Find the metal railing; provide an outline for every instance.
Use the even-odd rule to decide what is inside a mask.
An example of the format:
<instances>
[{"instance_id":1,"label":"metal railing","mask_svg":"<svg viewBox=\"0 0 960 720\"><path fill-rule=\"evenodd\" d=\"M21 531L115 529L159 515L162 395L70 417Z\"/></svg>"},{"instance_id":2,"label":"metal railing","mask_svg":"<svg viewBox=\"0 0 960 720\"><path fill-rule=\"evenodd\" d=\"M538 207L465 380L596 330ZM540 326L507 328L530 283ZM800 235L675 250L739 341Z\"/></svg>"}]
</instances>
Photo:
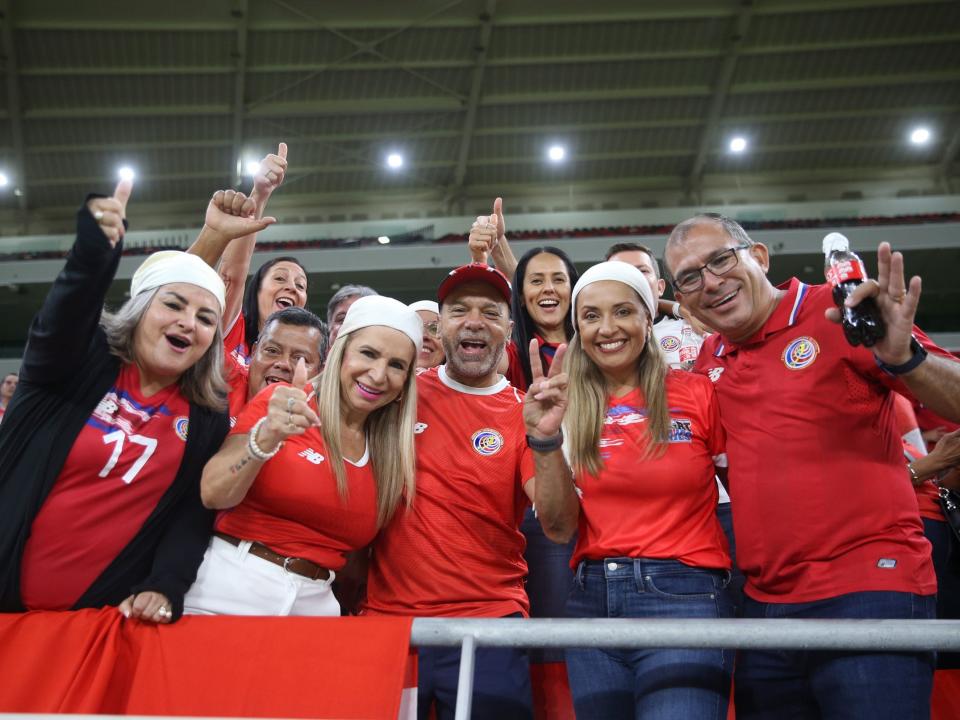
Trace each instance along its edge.
<instances>
[{"instance_id":1,"label":"metal railing","mask_svg":"<svg viewBox=\"0 0 960 720\"><path fill-rule=\"evenodd\" d=\"M455 720L466 720L470 717L476 647L551 648L584 647L611 649L648 648L700 648L881 651L886 652L945 650L960 651L960 621L946 620L677 619L556 619L416 618L412 624L411 645L422 647L462 647Z\"/></svg>"}]
</instances>

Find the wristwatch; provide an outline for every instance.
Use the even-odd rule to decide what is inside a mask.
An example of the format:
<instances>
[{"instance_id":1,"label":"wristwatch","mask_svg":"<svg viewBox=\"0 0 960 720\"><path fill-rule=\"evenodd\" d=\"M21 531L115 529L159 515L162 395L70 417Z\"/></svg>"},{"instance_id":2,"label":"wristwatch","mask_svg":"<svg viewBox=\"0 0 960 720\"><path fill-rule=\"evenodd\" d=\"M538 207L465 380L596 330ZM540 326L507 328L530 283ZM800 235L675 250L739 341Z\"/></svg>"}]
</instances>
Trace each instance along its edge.
<instances>
[{"instance_id":1,"label":"wristwatch","mask_svg":"<svg viewBox=\"0 0 960 720\"><path fill-rule=\"evenodd\" d=\"M903 363L898 365L890 365L876 358L877 365L885 372L891 375L898 376L910 372L920 365L926 358L928 353L924 347L919 343L915 337L911 337L910 348L912 355L910 359Z\"/></svg>"}]
</instances>

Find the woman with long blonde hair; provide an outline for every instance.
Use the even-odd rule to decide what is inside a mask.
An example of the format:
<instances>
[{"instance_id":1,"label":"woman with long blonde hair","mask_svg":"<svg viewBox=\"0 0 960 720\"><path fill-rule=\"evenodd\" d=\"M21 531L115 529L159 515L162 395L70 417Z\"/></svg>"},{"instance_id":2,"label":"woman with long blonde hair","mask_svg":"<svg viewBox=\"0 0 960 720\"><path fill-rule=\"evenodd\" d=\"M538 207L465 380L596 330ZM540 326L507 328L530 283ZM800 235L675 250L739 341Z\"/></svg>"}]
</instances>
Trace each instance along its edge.
<instances>
[{"instance_id":1,"label":"woman with long blonde hair","mask_svg":"<svg viewBox=\"0 0 960 720\"><path fill-rule=\"evenodd\" d=\"M349 310L321 374L308 382L302 361L298 364L292 385L276 384L265 388L246 406L220 452L207 463L201 482L202 501L209 507L222 510L195 583L185 599L185 613L209 614L286 615L340 615L340 608L330 586L347 561L347 554L367 546L404 500L410 504L414 493L413 429L416 410L415 364L422 340L422 324L417 314L398 301L380 296L358 298Z\"/></svg>"},{"instance_id":2,"label":"woman with long blonde hair","mask_svg":"<svg viewBox=\"0 0 960 720\"><path fill-rule=\"evenodd\" d=\"M586 270L575 286L572 297L575 334L565 355L563 371L533 379L524 408L528 434L538 437L545 448L560 444L560 419L565 417L566 448L574 474L572 481L536 484L535 493L538 516L549 538L564 543L577 531L577 540L571 563L576 575L567 604L568 617L637 617L716 618L732 614L727 592L730 566L726 540L714 512L717 500L715 471L725 466L724 439L712 385L705 376L669 370L656 342L651 340L655 305L648 282L639 270L623 262L605 262ZM577 718L726 718L733 653L722 649L608 650L583 648L565 652Z\"/></svg>"}]
</instances>

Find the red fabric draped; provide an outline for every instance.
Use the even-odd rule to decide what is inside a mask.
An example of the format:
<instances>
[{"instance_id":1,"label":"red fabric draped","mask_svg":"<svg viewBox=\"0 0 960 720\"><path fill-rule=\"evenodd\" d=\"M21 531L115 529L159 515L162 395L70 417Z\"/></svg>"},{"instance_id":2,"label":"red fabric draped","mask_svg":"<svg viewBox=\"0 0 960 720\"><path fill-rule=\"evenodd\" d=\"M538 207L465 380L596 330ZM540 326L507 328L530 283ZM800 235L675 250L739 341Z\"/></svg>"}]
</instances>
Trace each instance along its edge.
<instances>
[{"instance_id":1,"label":"red fabric draped","mask_svg":"<svg viewBox=\"0 0 960 720\"><path fill-rule=\"evenodd\" d=\"M157 626L123 619L114 608L73 612L34 612L18 615L0 615L0 712L36 712L277 717L397 718L407 668L411 619L390 617L346 618L187 617L172 626Z\"/></svg>"}]
</instances>

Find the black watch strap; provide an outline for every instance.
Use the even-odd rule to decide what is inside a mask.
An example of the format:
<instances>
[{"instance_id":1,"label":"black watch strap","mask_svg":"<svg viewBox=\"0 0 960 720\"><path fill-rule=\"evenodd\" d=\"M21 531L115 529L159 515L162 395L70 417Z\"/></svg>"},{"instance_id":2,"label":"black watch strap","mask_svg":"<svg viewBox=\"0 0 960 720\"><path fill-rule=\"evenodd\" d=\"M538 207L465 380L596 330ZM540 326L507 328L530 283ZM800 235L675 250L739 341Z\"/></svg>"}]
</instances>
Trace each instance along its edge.
<instances>
[{"instance_id":1,"label":"black watch strap","mask_svg":"<svg viewBox=\"0 0 960 720\"><path fill-rule=\"evenodd\" d=\"M885 372L891 375L898 376L909 372L913 370L925 360L927 356L927 351L919 342L915 337L911 337L910 347L912 354L911 358L907 361L899 365L889 365L877 359L878 366Z\"/></svg>"},{"instance_id":2,"label":"black watch strap","mask_svg":"<svg viewBox=\"0 0 960 720\"><path fill-rule=\"evenodd\" d=\"M540 439L535 438L528 434L526 436L527 444L532 450L540 452L551 452L562 448L564 437L561 429L556 435L549 438Z\"/></svg>"}]
</instances>

